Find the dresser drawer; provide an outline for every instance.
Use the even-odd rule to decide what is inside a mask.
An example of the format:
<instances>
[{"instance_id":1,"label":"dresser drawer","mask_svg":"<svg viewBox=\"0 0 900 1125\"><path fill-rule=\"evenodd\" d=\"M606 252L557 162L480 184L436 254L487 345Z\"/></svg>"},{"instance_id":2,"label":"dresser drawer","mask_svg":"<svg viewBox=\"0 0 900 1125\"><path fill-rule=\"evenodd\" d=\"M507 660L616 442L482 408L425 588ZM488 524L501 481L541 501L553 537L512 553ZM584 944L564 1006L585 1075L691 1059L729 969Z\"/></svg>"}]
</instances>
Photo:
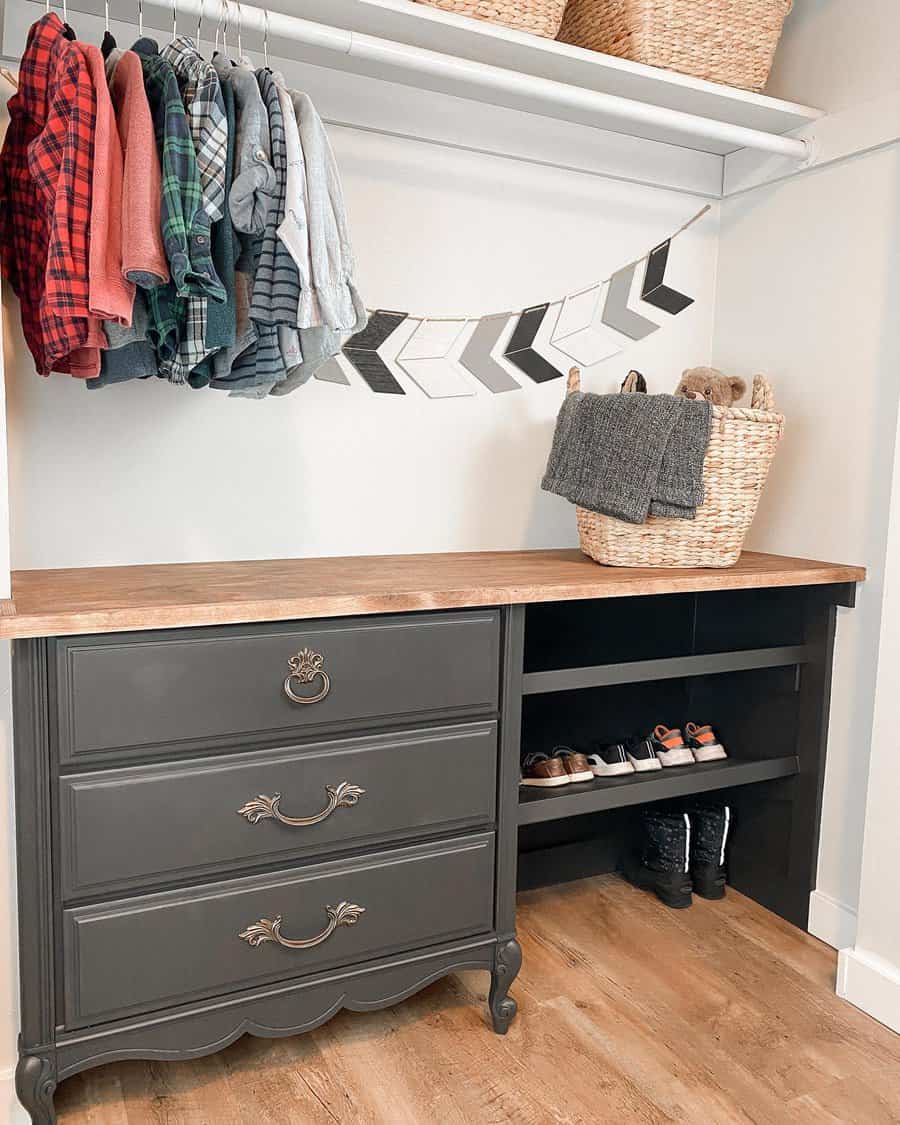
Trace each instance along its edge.
<instances>
[{"instance_id":1,"label":"dresser drawer","mask_svg":"<svg viewBox=\"0 0 900 1125\"><path fill-rule=\"evenodd\" d=\"M493 822L496 797L497 728L493 721L316 744L299 748L221 756L173 765L148 765L65 776L60 779L60 862L64 897L127 891L154 881L219 874L238 865L248 867L410 837L480 827Z\"/></svg>"},{"instance_id":2,"label":"dresser drawer","mask_svg":"<svg viewBox=\"0 0 900 1125\"><path fill-rule=\"evenodd\" d=\"M55 642L60 756L63 763L119 754L129 758L172 749L202 749L223 743L239 746L255 738L271 742L285 732L327 730L341 725L420 716L475 714L496 709L499 678L499 614L485 611L318 622L63 638Z\"/></svg>"},{"instance_id":3,"label":"dresser drawer","mask_svg":"<svg viewBox=\"0 0 900 1125\"><path fill-rule=\"evenodd\" d=\"M414 847L405 847L303 868L63 911L66 1026L70 1027L284 978L298 977L324 967L356 963L375 956L492 930L493 916L494 836L485 833Z\"/></svg>"}]
</instances>

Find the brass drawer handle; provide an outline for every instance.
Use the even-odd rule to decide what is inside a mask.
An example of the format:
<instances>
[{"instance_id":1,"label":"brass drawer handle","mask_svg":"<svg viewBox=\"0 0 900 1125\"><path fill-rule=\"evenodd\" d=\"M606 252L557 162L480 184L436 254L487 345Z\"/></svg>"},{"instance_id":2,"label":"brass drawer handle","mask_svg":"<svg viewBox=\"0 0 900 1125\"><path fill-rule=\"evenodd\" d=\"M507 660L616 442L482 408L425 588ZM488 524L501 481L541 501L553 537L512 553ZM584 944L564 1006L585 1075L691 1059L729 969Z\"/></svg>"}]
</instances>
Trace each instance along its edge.
<instances>
[{"instance_id":1,"label":"brass drawer handle","mask_svg":"<svg viewBox=\"0 0 900 1125\"><path fill-rule=\"evenodd\" d=\"M292 702L300 704L314 704L325 698L330 690L330 677L323 667L324 659L322 655L307 648L289 658L288 663L291 670L283 682L283 688L286 695ZM321 677L321 686L318 692L311 696L298 695L293 691L292 683L307 684L312 683L317 677Z\"/></svg>"},{"instance_id":2,"label":"brass drawer handle","mask_svg":"<svg viewBox=\"0 0 900 1125\"><path fill-rule=\"evenodd\" d=\"M318 813L309 817L288 817L280 811L281 793L276 793L272 796L261 794L246 803L236 811L254 825L264 819L274 819L287 826L294 827L312 826L325 820L338 808L347 808L355 806L366 790L343 780L338 786L327 785L325 789L328 799L325 808Z\"/></svg>"},{"instance_id":3,"label":"brass drawer handle","mask_svg":"<svg viewBox=\"0 0 900 1125\"><path fill-rule=\"evenodd\" d=\"M326 912L329 920L327 926L320 934L308 939L289 939L281 935L282 916L278 915L272 920L264 918L246 928L238 936L254 948L270 941L289 949L306 949L314 947L326 941L339 926L351 926L357 923L361 914L365 912L365 907L342 901L336 907L326 906Z\"/></svg>"}]
</instances>

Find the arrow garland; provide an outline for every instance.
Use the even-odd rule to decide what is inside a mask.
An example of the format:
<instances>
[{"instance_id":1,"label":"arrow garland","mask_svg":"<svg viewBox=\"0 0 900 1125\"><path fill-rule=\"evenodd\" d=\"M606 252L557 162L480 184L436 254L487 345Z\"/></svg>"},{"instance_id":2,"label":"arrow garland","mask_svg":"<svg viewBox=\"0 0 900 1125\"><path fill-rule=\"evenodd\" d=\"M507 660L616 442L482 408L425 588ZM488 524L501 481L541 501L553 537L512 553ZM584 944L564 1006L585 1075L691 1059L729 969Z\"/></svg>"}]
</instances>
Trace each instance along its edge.
<instances>
[{"instance_id":1,"label":"arrow garland","mask_svg":"<svg viewBox=\"0 0 900 1125\"><path fill-rule=\"evenodd\" d=\"M693 298L665 283L671 242L710 210L706 205L675 233L639 259L622 266L608 278L574 294L528 307L519 312L495 313L480 317L431 317L380 309L370 312L365 328L345 341L341 354L375 394L406 395L400 378L405 377L431 399L472 396L476 390L469 377L494 394L521 389L521 385L499 360L503 359L536 384L562 378L568 363L557 366L542 350L541 342L586 368L619 354L628 343L643 340L662 327L655 317L638 310L641 304L675 317L695 302ZM333 382L350 385L334 360L317 377ZM638 295L632 296L639 267L644 267Z\"/></svg>"}]
</instances>

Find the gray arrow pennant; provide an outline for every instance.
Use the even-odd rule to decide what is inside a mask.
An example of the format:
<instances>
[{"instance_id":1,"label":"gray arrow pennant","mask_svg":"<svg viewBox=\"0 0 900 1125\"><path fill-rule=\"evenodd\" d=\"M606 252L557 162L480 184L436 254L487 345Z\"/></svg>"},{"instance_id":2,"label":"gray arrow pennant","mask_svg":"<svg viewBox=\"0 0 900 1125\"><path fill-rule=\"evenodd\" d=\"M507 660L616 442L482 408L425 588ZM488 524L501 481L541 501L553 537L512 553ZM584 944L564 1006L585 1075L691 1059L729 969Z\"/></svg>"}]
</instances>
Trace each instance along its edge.
<instances>
[{"instance_id":1,"label":"gray arrow pennant","mask_svg":"<svg viewBox=\"0 0 900 1125\"><path fill-rule=\"evenodd\" d=\"M513 390L521 389L517 381L491 356L491 352L499 339L511 314L506 313L481 318L459 359L460 364L492 392L497 393Z\"/></svg>"},{"instance_id":2,"label":"gray arrow pennant","mask_svg":"<svg viewBox=\"0 0 900 1125\"><path fill-rule=\"evenodd\" d=\"M631 265L615 273L610 281L601 321L610 327L636 341L642 340L657 330L658 325L630 309L628 306L636 265Z\"/></svg>"}]
</instances>

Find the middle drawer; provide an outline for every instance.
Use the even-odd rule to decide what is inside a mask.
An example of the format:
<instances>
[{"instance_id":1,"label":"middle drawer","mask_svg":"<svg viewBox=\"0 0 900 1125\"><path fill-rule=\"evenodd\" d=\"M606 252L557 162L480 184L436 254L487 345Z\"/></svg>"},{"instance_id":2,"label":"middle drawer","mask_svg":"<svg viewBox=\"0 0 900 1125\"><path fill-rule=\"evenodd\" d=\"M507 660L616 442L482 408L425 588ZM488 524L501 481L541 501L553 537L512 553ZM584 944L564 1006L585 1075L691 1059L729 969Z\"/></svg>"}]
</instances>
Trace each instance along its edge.
<instances>
[{"instance_id":1,"label":"middle drawer","mask_svg":"<svg viewBox=\"0 0 900 1125\"><path fill-rule=\"evenodd\" d=\"M492 721L333 741L295 748L70 775L60 778L60 854L63 896L67 899L140 888L153 883L214 874L236 867L247 868L404 838L485 825L494 820L496 797L497 726Z\"/></svg>"}]
</instances>

